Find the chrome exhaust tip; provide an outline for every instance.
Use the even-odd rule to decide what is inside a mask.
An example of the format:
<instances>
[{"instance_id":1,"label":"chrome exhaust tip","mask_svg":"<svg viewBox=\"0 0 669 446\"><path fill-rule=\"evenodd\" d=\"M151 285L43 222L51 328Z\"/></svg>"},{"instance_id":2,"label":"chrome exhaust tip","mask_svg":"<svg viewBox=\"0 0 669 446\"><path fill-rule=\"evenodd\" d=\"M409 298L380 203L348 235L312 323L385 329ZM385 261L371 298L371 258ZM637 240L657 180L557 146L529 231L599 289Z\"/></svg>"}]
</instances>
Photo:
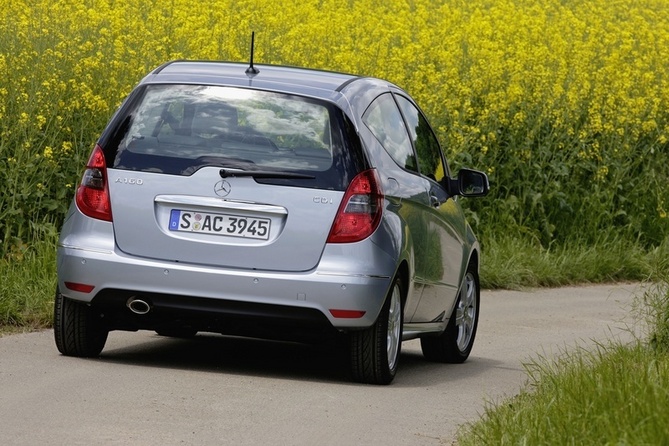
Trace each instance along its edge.
<instances>
[{"instance_id":1,"label":"chrome exhaust tip","mask_svg":"<svg viewBox=\"0 0 669 446\"><path fill-rule=\"evenodd\" d=\"M150 304L143 300L133 297L132 297L127 301L126 305L132 312L139 315L143 315L148 313L151 309Z\"/></svg>"}]
</instances>

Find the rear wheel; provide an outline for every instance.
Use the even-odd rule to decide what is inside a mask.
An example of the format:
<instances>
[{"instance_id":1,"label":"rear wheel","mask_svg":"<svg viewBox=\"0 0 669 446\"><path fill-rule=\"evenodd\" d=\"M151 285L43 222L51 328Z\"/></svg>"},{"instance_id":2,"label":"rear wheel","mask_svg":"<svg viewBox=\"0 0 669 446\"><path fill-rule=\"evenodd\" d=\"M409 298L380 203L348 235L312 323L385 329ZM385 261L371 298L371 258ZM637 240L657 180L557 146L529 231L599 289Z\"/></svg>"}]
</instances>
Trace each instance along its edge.
<instances>
[{"instance_id":1,"label":"rear wheel","mask_svg":"<svg viewBox=\"0 0 669 446\"><path fill-rule=\"evenodd\" d=\"M480 299L479 277L474 265L470 264L468 268L459 293L458 300L445 330L441 335L434 337L421 337L421 348L426 359L433 361L448 363L462 363L467 359L473 347L478 323Z\"/></svg>"},{"instance_id":2,"label":"rear wheel","mask_svg":"<svg viewBox=\"0 0 669 446\"><path fill-rule=\"evenodd\" d=\"M55 341L58 349L63 355L81 357L97 357L104 347L108 336L108 330L94 316L89 306L67 298L61 294L57 287L54 306L54 331Z\"/></svg>"},{"instance_id":3,"label":"rear wheel","mask_svg":"<svg viewBox=\"0 0 669 446\"><path fill-rule=\"evenodd\" d=\"M376 384L389 384L395 377L401 350L403 315L402 301L403 289L401 280L396 277L377 320L372 326L364 330L351 332L350 337L351 370L353 379L358 382Z\"/></svg>"}]
</instances>

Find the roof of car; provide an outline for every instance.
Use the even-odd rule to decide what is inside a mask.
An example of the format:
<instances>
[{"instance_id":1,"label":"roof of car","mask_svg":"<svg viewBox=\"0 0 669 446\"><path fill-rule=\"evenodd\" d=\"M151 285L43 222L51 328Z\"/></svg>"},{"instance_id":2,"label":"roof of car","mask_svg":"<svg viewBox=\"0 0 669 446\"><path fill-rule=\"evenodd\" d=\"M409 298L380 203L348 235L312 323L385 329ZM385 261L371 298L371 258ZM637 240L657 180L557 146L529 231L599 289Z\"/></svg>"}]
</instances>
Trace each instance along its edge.
<instances>
[{"instance_id":1,"label":"roof of car","mask_svg":"<svg viewBox=\"0 0 669 446\"><path fill-rule=\"evenodd\" d=\"M349 74L294 67L258 64L254 65L259 73L252 75L246 74L248 64L229 62L199 61L172 61L157 68L144 79L141 83L191 83L215 85L228 85L241 86L306 94L322 97L331 97L339 91L347 84L362 77Z\"/></svg>"}]
</instances>

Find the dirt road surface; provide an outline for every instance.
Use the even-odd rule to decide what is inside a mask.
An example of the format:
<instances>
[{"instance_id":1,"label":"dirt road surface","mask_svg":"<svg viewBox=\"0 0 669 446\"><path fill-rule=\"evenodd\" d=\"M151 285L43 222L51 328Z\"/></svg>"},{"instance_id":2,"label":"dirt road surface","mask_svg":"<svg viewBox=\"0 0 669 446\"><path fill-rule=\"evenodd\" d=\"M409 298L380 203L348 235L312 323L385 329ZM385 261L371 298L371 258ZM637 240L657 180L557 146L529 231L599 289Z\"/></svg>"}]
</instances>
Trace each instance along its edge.
<instances>
[{"instance_id":1,"label":"dirt road surface","mask_svg":"<svg viewBox=\"0 0 669 446\"><path fill-rule=\"evenodd\" d=\"M477 419L487 404L515 394L527 379L522 365L538 355L553 356L578 346L592 346L595 341L617 338L628 341L638 326L629 309L635 294L640 294L638 285L624 284L524 291L483 291L478 337L469 361L460 365L445 365L426 362L421 355L419 341L404 342L399 372L392 386L359 385L348 381L340 358L325 349L300 345L233 338L205 334L188 341L161 337L149 332L129 333L113 331L99 360L62 357L57 351L50 331L0 337L0 445L438 445L451 445L459 425Z\"/></svg>"}]
</instances>

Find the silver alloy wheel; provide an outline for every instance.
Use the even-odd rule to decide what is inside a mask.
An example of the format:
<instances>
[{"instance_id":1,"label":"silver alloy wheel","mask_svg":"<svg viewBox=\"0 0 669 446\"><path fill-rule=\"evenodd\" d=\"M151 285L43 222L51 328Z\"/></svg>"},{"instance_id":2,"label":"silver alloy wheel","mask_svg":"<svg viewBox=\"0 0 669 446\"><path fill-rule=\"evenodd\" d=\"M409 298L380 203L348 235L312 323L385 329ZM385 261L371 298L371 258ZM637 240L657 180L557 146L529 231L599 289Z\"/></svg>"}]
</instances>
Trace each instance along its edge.
<instances>
[{"instance_id":1,"label":"silver alloy wheel","mask_svg":"<svg viewBox=\"0 0 669 446\"><path fill-rule=\"evenodd\" d=\"M401 341L401 291L398 283L396 281L392 293L388 316L387 345L387 350L388 366L390 370L394 370L397 362L397 357L398 351Z\"/></svg>"},{"instance_id":2,"label":"silver alloy wheel","mask_svg":"<svg viewBox=\"0 0 669 446\"><path fill-rule=\"evenodd\" d=\"M456 315L457 337L457 347L462 352L468 349L474 330L476 319L476 314L478 310L476 298L477 294L475 276L469 271L464 278L465 284L461 289L461 295L459 301Z\"/></svg>"}]
</instances>

